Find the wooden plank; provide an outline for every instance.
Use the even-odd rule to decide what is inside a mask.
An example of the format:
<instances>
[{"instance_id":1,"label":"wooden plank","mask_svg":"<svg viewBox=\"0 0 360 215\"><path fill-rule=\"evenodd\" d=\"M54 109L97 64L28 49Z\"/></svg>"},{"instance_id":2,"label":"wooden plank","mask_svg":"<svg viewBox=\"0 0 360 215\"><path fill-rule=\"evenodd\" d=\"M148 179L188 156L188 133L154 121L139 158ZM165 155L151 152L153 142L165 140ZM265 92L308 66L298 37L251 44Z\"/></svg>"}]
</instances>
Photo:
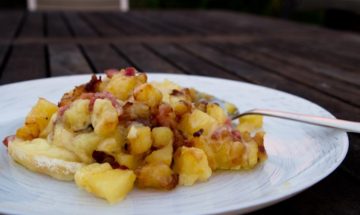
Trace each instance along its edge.
<instances>
[{"instance_id":1,"label":"wooden plank","mask_svg":"<svg viewBox=\"0 0 360 215\"><path fill-rule=\"evenodd\" d=\"M255 42L250 44L253 48L257 47L258 50L273 57L299 67L302 67L309 71L324 76L324 79L329 78L335 79L335 80L344 82L356 86L360 86L359 78L359 74L350 71L350 72L344 69L338 68L331 65L319 62L315 59L307 59L301 56L295 54L283 49L276 47L274 47L272 43L269 43L265 41L260 42Z\"/></svg>"},{"instance_id":2,"label":"wooden plank","mask_svg":"<svg viewBox=\"0 0 360 215\"><path fill-rule=\"evenodd\" d=\"M39 12L30 12L26 18L23 28L21 30L19 37L29 37L42 38L44 35L44 31L43 14Z\"/></svg>"},{"instance_id":3,"label":"wooden plank","mask_svg":"<svg viewBox=\"0 0 360 215\"><path fill-rule=\"evenodd\" d=\"M344 69L348 71L352 71L357 72L360 65L359 60L351 59L348 58L335 53L331 53L327 51L319 50L319 48L316 48L316 44L309 46L301 42L294 40L274 39L272 42L275 46L288 51L292 53L303 57L307 59L315 59L320 62L326 64L336 67Z\"/></svg>"},{"instance_id":4,"label":"wooden plank","mask_svg":"<svg viewBox=\"0 0 360 215\"><path fill-rule=\"evenodd\" d=\"M70 12L66 12L65 14L64 12L64 17L67 23L69 23L70 28L71 28L75 35L75 37L96 37L98 36L97 32L93 29L80 17L78 13Z\"/></svg>"},{"instance_id":5,"label":"wooden plank","mask_svg":"<svg viewBox=\"0 0 360 215\"><path fill-rule=\"evenodd\" d=\"M87 55L94 66L96 70L96 72L103 72L107 69L116 68L118 69L127 67L132 65L129 62L121 56L112 48L107 44L96 44L92 45L83 45L84 50L86 54Z\"/></svg>"},{"instance_id":6,"label":"wooden plank","mask_svg":"<svg viewBox=\"0 0 360 215\"><path fill-rule=\"evenodd\" d=\"M18 29L21 22L23 16L25 15L24 12L16 11L1 11L0 16L0 26L1 32L0 37L1 39L10 38L14 37L15 34L17 29Z\"/></svg>"},{"instance_id":7,"label":"wooden plank","mask_svg":"<svg viewBox=\"0 0 360 215\"><path fill-rule=\"evenodd\" d=\"M271 81L273 75L277 75L278 77L282 77L285 81L280 82L276 79L273 81L277 83L277 89L279 89L308 99L326 108L336 116L343 119L360 121L360 108L358 108L345 102L335 98L330 95L327 95L321 92L312 89L307 86L291 80L291 79L286 78L279 74L270 72L268 77ZM216 50L223 54L223 58L226 58L226 56L233 57L242 61L248 62L256 66L260 66L258 62L254 62L242 53L239 49L233 45L225 44L219 44L213 44L212 46L216 47ZM255 80L259 78L256 72L251 79ZM219 63L218 62L215 57L211 61L215 63ZM267 87L266 83L263 84ZM227 65L221 65L225 67Z\"/></svg>"},{"instance_id":8,"label":"wooden plank","mask_svg":"<svg viewBox=\"0 0 360 215\"><path fill-rule=\"evenodd\" d=\"M46 77L45 49L43 45L29 44L27 45L16 45L14 46L8 61L4 69L0 82L1 84L33 79Z\"/></svg>"},{"instance_id":9,"label":"wooden plank","mask_svg":"<svg viewBox=\"0 0 360 215\"><path fill-rule=\"evenodd\" d=\"M183 35L187 34L187 31L181 28L179 28L175 26L167 24L162 20L154 19L150 17L143 11L132 11L130 12L132 16L132 17L136 19L137 22L140 22L148 25L149 26L156 26L162 32L168 33L170 35Z\"/></svg>"},{"instance_id":10,"label":"wooden plank","mask_svg":"<svg viewBox=\"0 0 360 215\"><path fill-rule=\"evenodd\" d=\"M89 26L99 34L99 36L120 36L125 34L120 30L111 25L99 15L99 13L92 12L90 13L81 13L81 17L86 21Z\"/></svg>"},{"instance_id":11,"label":"wooden plank","mask_svg":"<svg viewBox=\"0 0 360 215\"><path fill-rule=\"evenodd\" d=\"M242 80L238 76L229 73L219 68L214 66L203 60L182 50L171 44L147 44L147 47L169 62L173 65L177 67L186 73L191 74L196 74L204 76L210 76L230 79L235 80Z\"/></svg>"},{"instance_id":12,"label":"wooden plank","mask_svg":"<svg viewBox=\"0 0 360 215\"><path fill-rule=\"evenodd\" d=\"M228 45L236 47L232 50L236 51L237 56L240 56L247 61L265 68L269 71L276 73L282 76L307 86L310 88L321 91L322 93L327 94L354 105L360 107L360 92L358 87L352 86L348 84L340 82L338 80L329 78L319 75L313 73L305 68L301 66L297 66L291 63L286 62L273 58L272 55L265 54L252 45L246 45L230 44ZM358 80L360 80L360 76L358 76Z\"/></svg>"},{"instance_id":13,"label":"wooden plank","mask_svg":"<svg viewBox=\"0 0 360 215\"><path fill-rule=\"evenodd\" d=\"M57 12L49 12L44 15L46 15L47 25L47 29L48 37L71 37L71 33L66 24L64 19L63 18L61 13Z\"/></svg>"},{"instance_id":14,"label":"wooden plank","mask_svg":"<svg viewBox=\"0 0 360 215\"><path fill-rule=\"evenodd\" d=\"M182 73L178 68L172 65L165 60L155 54L144 47L143 45L139 44L125 45L127 44L120 44L116 45L116 47L133 62L135 67L142 71L148 72L173 73Z\"/></svg>"},{"instance_id":15,"label":"wooden plank","mask_svg":"<svg viewBox=\"0 0 360 215\"><path fill-rule=\"evenodd\" d=\"M51 76L69 75L80 74L88 74L93 72L87 61L83 55L80 50L76 45L68 44L54 44L48 46L49 52L50 66Z\"/></svg>"}]
</instances>

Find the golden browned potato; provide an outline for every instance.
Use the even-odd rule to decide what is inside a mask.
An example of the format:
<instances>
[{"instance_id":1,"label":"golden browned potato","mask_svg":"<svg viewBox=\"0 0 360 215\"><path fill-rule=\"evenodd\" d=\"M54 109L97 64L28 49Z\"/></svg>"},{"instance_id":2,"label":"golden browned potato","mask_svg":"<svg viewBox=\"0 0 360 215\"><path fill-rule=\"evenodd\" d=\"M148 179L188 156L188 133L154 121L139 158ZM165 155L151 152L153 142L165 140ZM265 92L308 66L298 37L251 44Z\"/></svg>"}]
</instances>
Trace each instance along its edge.
<instances>
[{"instance_id":1,"label":"golden browned potato","mask_svg":"<svg viewBox=\"0 0 360 215\"><path fill-rule=\"evenodd\" d=\"M134 97L136 101L142 102L146 104L150 107L152 108L158 106L162 100L162 96L161 91L160 91L149 83L147 83L141 85L134 90Z\"/></svg>"},{"instance_id":2,"label":"golden browned potato","mask_svg":"<svg viewBox=\"0 0 360 215\"><path fill-rule=\"evenodd\" d=\"M101 164L95 163L84 167L78 170L75 175L75 181L78 186L95 195L102 198L106 199L109 203L113 203L121 201L126 197L127 193L131 191L135 182L136 176L132 170L112 169L108 163Z\"/></svg>"},{"instance_id":3,"label":"golden browned potato","mask_svg":"<svg viewBox=\"0 0 360 215\"><path fill-rule=\"evenodd\" d=\"M156 127L152 129L152 132L153 146L157 148L160 148L173 143L174 137L172 130L168 127Z\"/></svg>"},{"instance_id":4,"label":"golden browned potato","mask_svg":"<svg viewBox=\"0 0 360 215\"><path fill-rule=\"evenodd\" d=\"M177 149L177 150L174 156L174 171L179 174L179 184L187 186L193 185L197 181L205 181L211 176L212 172L211 168L209 166L208 162L207 157L204 151L198 148L192 147L181 147Z\"/></svg>"},{"instance_id":5,"label":"golden browned potato","mask_svg":"<svg viewBox=\"0 0 360 215\"><path fill-rule=\"evenodd\" d=\"M39 137L40 134L45 128L48 124L50 120L52 115L58 110L58 107L54 104L50 102L43 98L39 98L39 99L35 105L27 116L24 123L23 127L19 128L16 133L16 136L25 140L30 140Z\"/></svg>"},{"instance_id":6,"label":"golden browned potato","mask_svg":"<svg viewBox=\"0 0 360 215\"><path fill-rule=\"evenodd\" d=\"M149 163L136 170L137 179L137 183L138 187L143 188L150 188L165 189L169 190L175 188L178 183L178 178L177 176L172 170L169 166L163 163Z\"/></svg>"},{"instance_id":7,"label":"golden browned potato","mask_svg":"<svg viewBox=\"0 0 360 215\"><path fill-rule=\"evenodd\" d=\"M167 145L160 149L155 150L150 153L145 159L145 162L150 163L163 163L169 166L171 165L173 156L173 146L171 143Z\"/></svg>"},{"instance_id":8,"label":"golden browned potato","mask_svg":"<svg viewBox=\"0 0 360 215\"><path fill-rule=\"evenodd\" d=\"M129 141L128 144L129 149L130 153L135 155L144 153L150 149L152 145L152 140L151 131L149 127L140 125L132 125L129 130L127 137Z\"/></svg>"},{"instance_id":9,"label":"golden browned potato","mask_svg":"<svg viewBox=\"0 0 360 215\"><path fill-rule=\"evenodd\" d=\"M202 130L205 135L206 135L212 132L216 127L218 123L217 122L214 118L209 115L208 114L196 109L191 113L185 114L182 118L179 124L179 128L188 138L192 137L194 133L199 131Z\"/></svg>"},{"instance_id":10,"label":"golden browned potato","mask_svg":"<svg viewBox=\"0 0 360 215\"><path fill-rule=\"evenodd\" d=\"M212 103L211 103L206 106L206 110L207 114L216 119L219 124L224 124L227 119L227 115L226 114L222 108L216 104Z\"/></svg>"},{"instance_id":11,"label":"golden browned potato","mask_svg":"<svg viewBox=\"0 0 360 215\"><path fill-rule=\"evenodd\" d=\"M239 123L237 127L237 128L240 132L244 132L246 131L251 132L258 129L262 128L263 124L263 116L259 115L248 115L239 118Z\"/></svg>"},{"instance_id":12,"label":"golden browned potato","mask_svg":"<svg viewBox=\"0 0 360 215\"><path fill-rule=\"evenodd\" d=\"M96 99L91 117L91 121L92 125L94 128L94 132L102 136L106 136L112 134L115 130L117 128L118 122L118 115L117 111L113 105L112 104L110 100L104 99Z\"/></svg>"},{"instance_id":13,"label":"golden browned potato","mask_svg":"<svg viewBox=\"0 0 360 215\"><path fill-rule=\"evenodd\" d=\"M137 84L137 80L136 80L135 76L125 76L121 74L116 74L110 79L108 84L104 87L104 91L108 92L112 94L117 98L123 101L127 100L131 95L133 91Z\"/></svg>"}]
</instances>

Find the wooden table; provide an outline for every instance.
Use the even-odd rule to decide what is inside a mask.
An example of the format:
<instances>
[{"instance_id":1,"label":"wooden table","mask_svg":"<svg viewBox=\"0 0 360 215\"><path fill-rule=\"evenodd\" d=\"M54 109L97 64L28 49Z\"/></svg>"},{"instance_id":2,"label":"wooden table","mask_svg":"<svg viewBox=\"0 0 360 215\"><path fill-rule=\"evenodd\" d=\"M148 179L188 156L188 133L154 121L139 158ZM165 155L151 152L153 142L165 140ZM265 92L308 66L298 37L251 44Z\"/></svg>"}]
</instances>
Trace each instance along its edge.
<instances>
[{"instance_id":1,"label":"wooden table","mask_svg":"<svg viewBox=\"0 0 360 215\"><path fill-rule=\"evenodd\" d=\"M0 83L5 84L19 81L53 76L100 72L108 68L116 68L128 66L134 66L143 71L193 74L218 77L249 82L285 91L303 97L324 107L340 118L360 121L360 36L349 33L337 32L317 27L238 13L222 11L133 11L129 13L108 12L104 13L28 13L20 11L1 11L0 16ZM290 199L257 212L255 214L279 213L304 214L360 214L360 134L350 134L350 149L345 161L334 173L313 187Z\"/></svg>"}]
</instances>

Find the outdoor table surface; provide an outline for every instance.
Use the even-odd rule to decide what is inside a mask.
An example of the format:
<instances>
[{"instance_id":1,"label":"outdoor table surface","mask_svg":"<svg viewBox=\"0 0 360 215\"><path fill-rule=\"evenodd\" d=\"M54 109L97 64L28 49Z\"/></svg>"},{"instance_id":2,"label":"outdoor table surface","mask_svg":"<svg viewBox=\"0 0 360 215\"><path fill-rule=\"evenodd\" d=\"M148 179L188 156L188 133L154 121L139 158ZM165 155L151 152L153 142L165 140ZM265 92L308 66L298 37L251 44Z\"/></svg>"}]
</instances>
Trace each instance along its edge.
<instances>
[{"instance_id":1,"label":"outdoor table surface","mask_svg":"<svg viewBox=\"0 0 360 215\"><path fill-rule=\"evenodd\" d=\"M226 11L139 11L135 10L127 13L115 12L46 12L0 11L0 85L39 78L78 74L100 73L109 68L118 68L133 66L142 71L151 72L190 74L244 81L284 91L307 99L324 107L337 117L349 120L360 121L360 35L349 32L339 32L319 27L241 13ZM350 146L348 154L341 166L325 179L303 192L287 200L256 212L253 214L360 214L360 134L349 134Z\"/></svg>"}]
</instances>

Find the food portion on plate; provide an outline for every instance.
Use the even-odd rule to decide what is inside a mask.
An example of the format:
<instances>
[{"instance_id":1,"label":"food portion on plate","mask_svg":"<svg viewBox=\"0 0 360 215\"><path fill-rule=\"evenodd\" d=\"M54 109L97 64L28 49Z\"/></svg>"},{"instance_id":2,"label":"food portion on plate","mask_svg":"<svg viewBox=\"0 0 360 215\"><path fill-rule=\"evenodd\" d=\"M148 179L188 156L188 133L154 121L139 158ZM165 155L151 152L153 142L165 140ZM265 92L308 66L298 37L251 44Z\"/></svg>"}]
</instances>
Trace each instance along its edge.
<instances>
[{"instance_id":1,"label":"food portion on plate","mask_svg":"<svg viewBox=\"0 0 360 215\"><path fill-rule=\"evenodd\" d=\"M148 82L146 73L140 73L133 68L118 70L108 70L104 78L93 75L89 82L76 87L69 92L65 93L57 105L43 98L39 99L28 114L22 127L17 130L15 135L6 137L3 142L8 148L8 152L12 159L32 171L48 175L59 180L75 180L77 186L112 203L121 201L133 187L172 190L178 185L190 186L197 182L207 181L215 170L230 170L251 169L266 158L261 116L243 116L235 126L228 115L236 111L236 107L228 102L223 108L212 100L211 96L191 88L184 88L171 81Z\"/></svg>"}]
</instances>

